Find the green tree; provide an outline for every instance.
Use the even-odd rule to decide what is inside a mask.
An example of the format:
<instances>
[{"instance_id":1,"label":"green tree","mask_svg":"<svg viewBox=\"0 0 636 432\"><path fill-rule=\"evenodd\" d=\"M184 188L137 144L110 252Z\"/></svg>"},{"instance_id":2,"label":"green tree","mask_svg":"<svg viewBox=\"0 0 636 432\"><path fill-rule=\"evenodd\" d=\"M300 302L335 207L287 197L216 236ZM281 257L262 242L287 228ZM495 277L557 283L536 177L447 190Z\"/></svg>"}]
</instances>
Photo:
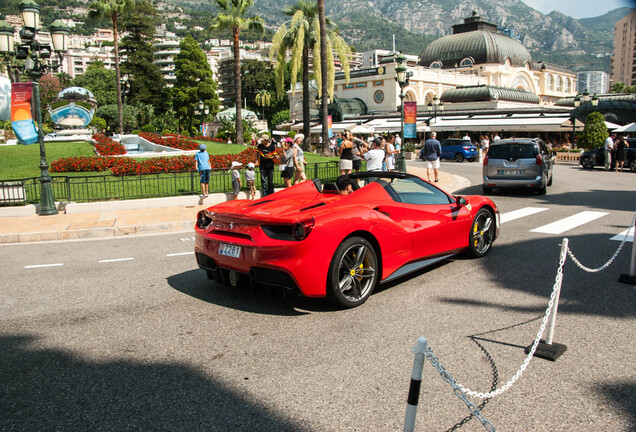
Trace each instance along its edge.
<instances>
[{"instance_id":1,"label":"green tree","mask_svg":"<svg viewBox=\"0 0 636 432\"><path fill-rule=\"evenodd\" d=\"M615 82L610 88L610 93L636 93L636 86L628 86L624 83L622 82Z\"/></svg>"},{"instance_id":2,"label":"green tree","mask_svg":"<svg viewBox=\"0 0 636 432\"><path fill-rule=\"evenodd\" d=\"M102 118L106 121L106 130L111 133L118 130L119 126L119 108L116 104L112 104L98 107L96 115ZM137 112L133 106L124 105L121 109L123 125L125 131L130 131L137 128Z\"/></svg>"},{"instance_id":3,"label":"green tree","mask_svg":"<svg viewBox=\"0 0 636 432\"><path fill-rule=\"evenodd\" d=\"M217 93L217 85L212 76L212 72L205 54L197 43L191 36L187 36L180 44L181 51L175 58L175 66L176 82L173 89L173 105L181 128L189 133L193 132L193 121L198 121L194 112L200 100L209 107L212 116L218 111L219 101Z\"/></svg>"},{"instance_id":4,"label":"green tree","mask_svg":"<svg viewBox=\"0 0 636 432\"><path fill-rule=\"evenodd\" d=\"M283 110L275 113L272 117L271 123L272 127L272 129L276 127L281 124L286 123L290 121L290 111L288 110Z\"/></svg>"},{"instance_id":5,"label":"green tree","mask_svg":"<svg viewBox=\"0 0 636 432\"><path fill-rule=\"evenodd\" d=\"M292 91L294 94L298 73L302 70L303 130L305 137L304 147L308 149L310 128L309 62L310 50L313 50L314 72L318 85L318 93L322 93L321 49L319 17L317 3L302 0L298 0L296 4L285 8L283 13L292 17L289 29L286 23L282 24L275 34L270 52L270 58L277 57L276 74L277 93L280 97L284 91L284 67L287 49L291 49L291 83ZM347 84L349 79L349 62L351 58L351 50L339 34L336 26L329 18L325 18L326 24L329 28L326 38L327 81L329 85L328 92L333 99L333 89L335 78L335 69L333 55L333 50L335 50L341 62Z\"/></svg>"},{"instance_id":6,"label":"green tree","mask_svg":"<svg viewBox=\"0 0 636 432\"><path fill-rule=\"evenodd\" d=\"M232 32L233 41L234 63L234 75L236 91L236 116L235 120L236 130L236 143L243 144L243 128L241 110L242 105L240 52L239 47L241 31L247 30L264 32L264 22L262 18L255 16L246 18L247 10L253 5L253 0L216 0L217 5L222 10L215 18L209 30L211 31L228 30Z\"/></svg>"},{"instance_id":7,"label":"green tree","mask_svg":"<svg viewBox=\"0 0 636 432\"><path fill-rule=\"evenodd\" d=\"M98 106L117 104L117 83L115 71L105 68L100 60L89 65L83 75L76 76L73 81L73 86L82 87L91 91L95 96Z\"/></svg>"},{"instance_id":8,"label":"green tree","mask_svg":"<svg viewBox=\"0 0 636 432\"><path fill-rule=\"evenodd\" d=\"M257 94L255 98L255 103L262 108L262 116L264 120L265 118L265 107L269 107L271 105L272 99L272 94L269 90L263 89L257 93Z\"/></svg>"},{"instance_id":9,"label":"green tree","mask_svg":"<svg viewBox=\"0 0 636 432\"><path fill-rule=\"evenodd\" d=\"M247 100L247 107L256 105L256 97L261 90L272 90L271 83L272 70L271 66L261 61L248 59L241 63L241 74L242 100Z\"/></svg>"},{"instance_id":10,"label":"green tree","mask_svg":"<svg viewBox=\"0 0 636 432\"><path fill-rule=\"evenodd\" d=\"M147 0L138 0L134 7L124 13L121 20L121 27L127 34L123 37L120 47L121 54L126 59L122 62L121 69L123 74L128 76L129 89L127 93L127 104L139 103L152 105L157 111L162 112L166 110L168 97L164 80L159 66L153 62L154 58L154 49L151 44L155 34L155 26L158 21L156 6Z\"/></svg>"},{"instance_id":11,"label":"green tree","mask_svg":"<svg viewBox=\"0 0 636 432\"><path fill-rule=\"evenodd\" d=\"M90 5L89 17L110 18L113 29L113 37L115 61L116 84L117 92L118 121L119 125L119 133L123 133L124 128L123 123L122 100L120 77L120 65L118 47L118 20L127 9L131 8L134 4L134 0L97 0Z\"/></svg>"},{"instance_id":12,"label":"green tree","mask_svg":"<svg viewBox=\"0 0 636 432\"><path fill-rule=\"evenodd\" d=\"M63 89L60 81L56 75L46 74L41 77L39 82L40 96L40 100L43 111L54 101L58 93Z\"/></svg>"},{"instance_id":13,"label":"green tree","mask_svg":"<svg viewBox=\"0 0 636 432\"><path fill-rule=\"evenodd\" d=\"M609 135L605 122L605 119L601 113L597 112L592 112L587 117L583 132L578 137L577 142L577 146L581 148L590 149L596 148L603 144Z\"/></svg>"}]
</instances>

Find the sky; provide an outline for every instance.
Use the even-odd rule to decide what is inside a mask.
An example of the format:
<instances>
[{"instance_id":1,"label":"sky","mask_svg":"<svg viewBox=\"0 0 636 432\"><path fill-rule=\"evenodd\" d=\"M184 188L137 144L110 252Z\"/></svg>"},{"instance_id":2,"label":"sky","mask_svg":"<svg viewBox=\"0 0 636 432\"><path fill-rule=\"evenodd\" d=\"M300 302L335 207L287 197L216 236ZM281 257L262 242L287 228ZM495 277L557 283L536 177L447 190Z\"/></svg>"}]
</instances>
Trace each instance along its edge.
<instances>
[{"instance_id":1,"label":"sky","mask_svg":"<svg viewBox=\"0 0 636 432\"><path fill-rule=\"evenodd\" d=\"M622 7L636 7L636 0L521 0L526 4L543 13L547 14L554 10L556 10L564 14L576 19L600 16L614 9Z\"/></svg>"}]
</instances>

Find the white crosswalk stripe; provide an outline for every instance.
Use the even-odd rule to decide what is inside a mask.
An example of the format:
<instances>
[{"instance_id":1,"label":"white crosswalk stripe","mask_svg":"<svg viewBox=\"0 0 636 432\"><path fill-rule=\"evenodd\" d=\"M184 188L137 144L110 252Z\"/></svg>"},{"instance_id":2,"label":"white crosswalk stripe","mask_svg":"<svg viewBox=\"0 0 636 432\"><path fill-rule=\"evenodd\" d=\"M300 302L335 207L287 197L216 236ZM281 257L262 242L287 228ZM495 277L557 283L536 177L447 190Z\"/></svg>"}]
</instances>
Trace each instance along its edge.
<instances>
[{"instance_id":1,"label":"white crosswalk stripe","mask_svg":"<svg viewBox=\"0 0 636 432\"><path fill-rule=\"evenodd\" d=\"M533 232L551 234L560 234L610 214L606 212L584 211L574 215L540 227L530 230Z\"/></svg>"},{"instance_id":2,"label":"white crosswalk stripe","mask_svg":"<svg viewBox=\"0 0 636 432\"><path fill-rule=\"evenodd\" d=\"M500 215L500 222L504 223L521 218L542 212L548 210L547 208L526 207L521 209L516 210L504 213Z\"/></svg>"},{"instance_id":3,"label":"white crosswalk stripe","mask_svg":"<svg viewBox=\"0 0 636 432\"><path fill-rule=\"evenodd\" d=\"M634 242L634 227L631 228L623 231L610 239L610 240L619 241L623 241L624 238L627 233L627 237L626 242Z\"/></svg>"}]
</instances>

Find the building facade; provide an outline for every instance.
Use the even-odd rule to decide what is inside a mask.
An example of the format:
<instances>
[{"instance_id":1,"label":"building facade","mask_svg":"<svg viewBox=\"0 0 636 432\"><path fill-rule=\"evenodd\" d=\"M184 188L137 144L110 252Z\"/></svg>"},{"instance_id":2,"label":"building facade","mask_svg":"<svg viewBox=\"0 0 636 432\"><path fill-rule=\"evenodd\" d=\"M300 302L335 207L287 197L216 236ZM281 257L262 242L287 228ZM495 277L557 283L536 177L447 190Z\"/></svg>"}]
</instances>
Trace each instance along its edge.
<instances>
[{"instance_id":1,"label":"building facade","mask_svg":"<svg viewBox=\"0 0 636 432\"><path fill-rule=\"evenodd\" d=\"M610 75L610 85L620 82L628 86L636 85L636 9L632 9L631 13L614 24L614 51L611 58Z\"/></svg>"},{"instance_id":2,"label":"building facade","mask_svg":"<svg viewBox=\"0 0 636 432\"><path fill-rule=\"evenodd\" d=\"M539 98L520 102L536 106L553 106L557 100L576 94L576 76L573 72L561 67L533 61L529 52L520 42L496 32L497 26L484 21L478 16L474 15L460 24L453 26L453 34L439 38L424 49L417 62L414 56L407 57L407 65L410 76L408 85L404 89L404 102L417 102L418 112L426 113L429 103L442 99L444 92L460 87L475 86L488 86L511 89L532 93ZM342 72L336 75L334 93L335 99L355 100L363 103L367 114L387 115L398 111L400 106L400 88L396 80L395 52L386 53L375 51L363 54L362 61L368 62L378 58L376 66L351 71L348 84ZM298 89L289 93L291 120L302 120L302 92ZM318 115L314 96L310 96L311 115ZM315 91L313 86L310 91Z\"/></svg>"},{"instance_id":3,"label":"building facade","mask_svg":"<svg viewBox=\"0 0 636 432\"><path fill-rule=\"evenodd\" d=\"M604 94L609 92L609 76L606 72L600 71L585 71L581 72L577 72L576 79L577 77L577 90L579 93L583 93L587 90L591 94Z\"/></svg>"}]
</instances>

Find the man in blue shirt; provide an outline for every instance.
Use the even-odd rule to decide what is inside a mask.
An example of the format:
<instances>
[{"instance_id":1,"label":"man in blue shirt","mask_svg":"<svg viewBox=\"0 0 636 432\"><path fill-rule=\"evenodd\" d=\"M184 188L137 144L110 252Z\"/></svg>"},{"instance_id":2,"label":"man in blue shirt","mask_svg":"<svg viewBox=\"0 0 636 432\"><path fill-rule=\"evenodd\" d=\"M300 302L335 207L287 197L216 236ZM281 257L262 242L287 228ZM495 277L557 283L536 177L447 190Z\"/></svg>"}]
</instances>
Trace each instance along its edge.
<instances>
[{"instance_id":1,"label":"man in blue shirt","mask_svg":"<svg viewBox=\"0 0 636 432\"><path fill-rule=\"evenodd\" d=\"M440 165L440 160L442 152L440 141L436 140L436 132L431 132L431 138L426 141L420 155L421 158L426 160L427 164L427 177L429 182L431 181L430 174L430 170L433 169L434 171L435 182L439 181L438 177L438 173Z\"/></svg>"},{"instance_id":2,"label":"man in blue shirt","mask_svg":"<svg viewBox=\"0 0 636 432\"><path fill-rule=\"evenodd\" d=\"M201 199L207 197L209 192L209 185L210 171L209 156L206 150L206 144L199 144L199 151L195 155L195 166L200 175L200 179L202 191Z\"/></svg>"}]
</instances>

